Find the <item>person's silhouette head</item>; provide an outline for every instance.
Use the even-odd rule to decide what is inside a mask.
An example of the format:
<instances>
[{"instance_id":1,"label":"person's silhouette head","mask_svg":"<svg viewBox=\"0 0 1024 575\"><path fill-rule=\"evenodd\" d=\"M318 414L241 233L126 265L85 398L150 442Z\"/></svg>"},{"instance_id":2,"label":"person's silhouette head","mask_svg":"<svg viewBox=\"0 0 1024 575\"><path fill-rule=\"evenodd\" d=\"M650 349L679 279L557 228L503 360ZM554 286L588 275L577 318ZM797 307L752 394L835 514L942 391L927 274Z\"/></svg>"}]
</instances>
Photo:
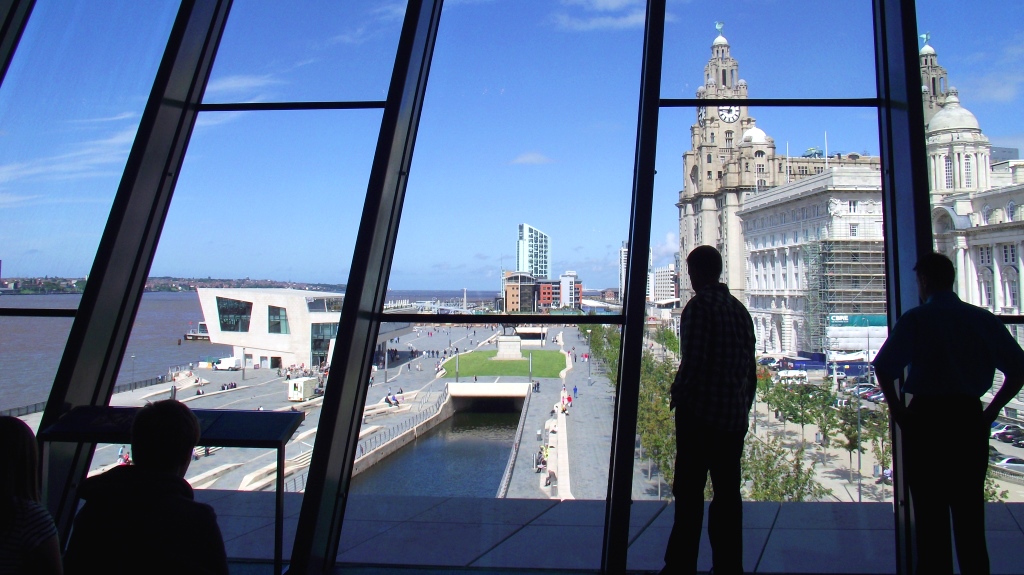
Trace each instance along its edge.
<instances>
[{"instance_id":1,"label":"person's silhouette head","mask_svg":"<svg viewBox=\"0 0 1024 575\"><path fill-rule=\"evenodd\" d=\"M952 290L955 278L955 270L952 261L944 255L937 253L928 253L919 258L914 268L917 275L919 294L922 301L926 300L937 292Z\"/></svg>"},{"instance_id":2,"label":"person's silhouette head","mask_svg":"<svg viewBox=\"0 0 1024 575\"><path fill-rule=\"evenodd\" d=\"M712 246L703 245L697 247L690 252L686 258L687 270L693 288L696 292L707 286L718 283L723 269L722 255Z\"/></svg>"},{"instance_id":3,"label":"person's silhouette head","mask_svg":"<svg viewBox=\"0 0 1024 575\"><path fill-rule=\"evenodd\" d=\"M3 415L0 419L0 460L3 464L0 468L0 503L5 504L13 498L25 499L40 502L40 495L38 473L38 447L32 430L21 419Z\"/></svg>"},{"instance_id":4,"label":"person's silhouette head","mask_svg":"<svg viewBox=\"0 0 1024 575\"><path fill-rule=\"evenodd\" d=\"M172 472L183 478L191 461L193 450L200 439L200 428L198 420L187 406L175 400L164 400L147 405L138 411L132 425L132 441L133 461L138 467L157 471Z\"/></svg>"}]
</instances>

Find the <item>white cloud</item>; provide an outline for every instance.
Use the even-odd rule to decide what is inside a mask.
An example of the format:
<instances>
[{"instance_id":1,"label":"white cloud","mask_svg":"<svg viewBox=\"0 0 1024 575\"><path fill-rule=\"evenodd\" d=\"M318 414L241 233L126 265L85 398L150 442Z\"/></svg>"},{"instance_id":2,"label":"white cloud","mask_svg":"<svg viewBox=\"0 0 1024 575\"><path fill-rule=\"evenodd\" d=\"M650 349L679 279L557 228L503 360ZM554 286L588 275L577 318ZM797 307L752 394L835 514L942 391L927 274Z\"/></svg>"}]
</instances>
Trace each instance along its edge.
<instances>
[{"instance_id":1,"label":"white cloud","mask_svg":"<svg viewBox=\"0 0 1024 575\"><path fill-rule=\"evenodd\" d=\"M634 6L641 6L644 4L639 0L562 0L562 5L581 6L585 9L593 11L615 11Z\"/></svg>"},{"instance_id":2,"label":"white cloud","mask_svg":"<svg viewBox=\"0 0 1024 575\"><path fill-rule=\"evenodd\" d=\"M675 254L679 251L679 243L676 233L672 232L667 232L661 242L652 241L651 247L653 252L653 257L656 265L663 265L673 262Z\"/></svg>"},{"instance_id":3,"label":"white cloud","mask_svg":"<svg viewBox=\"0 0 1024 575\"><path fill-rule=\"evenodd\" d=\"M4 192L0 192L0 207L12 207L28 203L40 198L42 196L34 195L20 195Z\"/></svg>"},{"instance_id":4,"label":"white cloud","mask_svg":"<svg viewBox=\"0 0 1024 575\"><path fill-rule=\"evenodd\" d=\"M104 138L82 142L75 145L72 151L62 154L38 158L4 165L0 165L0 184L6 184L29 181L53 181L81 179L107 175L120 172L136 133L136 127L114 132Z\"/></svg>"},{"instance_id":5,"label":"white cloud","mask_svg":"<svg viewBox=\"0 0 1024 575\"><path fill-rule=\"evenodd\" d=\"M355 44L360 44L366 41L371 36L364 25L359 27L336 35L330 39L330 43Z\"/></svg>"},{"instance_id":6,"label":"white cloud","mask_svg":"<svg viewBox=\"0 0 1024 575\"><path fill-rule=\"evenodd\" d=\"M406 4L404 3L395 2L377 8L372 11L373 14L382 20L400 20L404 18L406 11Z\"/></svg>"},{"instance_id":7,"label":"white cloud","mask_svg":"<svg viewBox=\"0 0 1024 575\"><path fill-rule=\"evenodd\" d=\"M535 165L552 163L554 160L551 159L538 152L527 152L522 154L521 154L515 158L509 163L514 164L524 164Z\"/></svg>"},{"instance_id":8,"label":"white cloud","mask_svg":"<svg viewBox=\"0 0 1024 575\"><path fill-rule=\"evenodd\" d=\"M1012 73L991 74L975 77L965 77L958 88L964 99L977 102L1012 102L1017 100L1024 85L1024 73Z\"/></svg>"},{"instance_id":9,"label":"white cloud","mask_svg":"<svg viewBox=\"0 0 1024 575\"><path fill-rule=\"evenodd\" d=\"M646 18L645 10L636 10L622 15L616 15L588 16L584 17L572 16L563 13L554 15L554 21L557 26L563 29L577 31L606 30L610 29L617 30L631 28L640 28L644 26Z\"/></svg>"},{"instance_id":10,"label":"white cloud","mask_svg":"<svg viewBox=\"0 0 1024 575\"><path fill-rule=\"evenodd\" d=\"M247 91L285 83L280 80L275 78L270 74L262 75L235 75L218 78L209 82L206 89L206 94L229 93L234 92Z\"/></svg>"},{"instance_id":11,"label":"white cloud","mask_svg":"<svg viewBox=\"0 0 1024 575\"><path fill-rule=\"evenodd\" d=\"M73 123L102 123L133 119L137 118L138 114L134 112L124 112L113 116L96 118L89 118L70 121Z\"/></svg>"}]
</instances>

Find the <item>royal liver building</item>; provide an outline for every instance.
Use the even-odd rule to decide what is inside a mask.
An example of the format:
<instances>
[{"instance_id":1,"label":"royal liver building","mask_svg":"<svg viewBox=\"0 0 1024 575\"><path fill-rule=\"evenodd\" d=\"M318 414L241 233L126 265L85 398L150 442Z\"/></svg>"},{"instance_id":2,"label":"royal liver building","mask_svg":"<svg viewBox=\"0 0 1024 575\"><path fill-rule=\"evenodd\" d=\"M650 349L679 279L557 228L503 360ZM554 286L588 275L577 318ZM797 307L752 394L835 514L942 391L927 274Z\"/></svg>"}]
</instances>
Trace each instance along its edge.
<instances>
[{"instance_id":1,"label":"royal liver building","mask_svg":"<svg viewBox=\"0 0 1024 575\"><path fill-rule=\"evenodd\" d=\"M849 316L843 326L840 315L879 315L884 326L884 282L881 247L879 158L852 154L827 156L817 149L796 157L777 154L775 141L760 128L744 103L749 90L719 26L696 98L735 100L735 104L698 106L691 129L691 149L683 155L684 187L679 194L679 231L681 260L697 245L714 245L723 255L725 266L723 278L735 296L746 302L755 322L759 351L794 354L799 350L857 349L856 329L848 329ZM849 247L870 252L863 264L835 265L838 260L860 258L859 253L847 254L830 240L855 238ZM687 273L680 273L680 296L684 303L691 293ZM812 285L810 276L830 279L827 286ZM829 341L829 321L834 315L836 324ZM835 250L822 255L822 241Z\"/></svg>"},{"instance_id":2,"label":"royal liver building","mask_svg":"<svg viewBox=\"0 0 1024 575\"><path fill-rule=\"evenodd\" d=\"M713 245L722 252L725 263L724 279L734 294L747 304L755 324L759 352L795 355L802 351L836 350L850 352L877 350L886 336L884 276L879 158L853 154L825 154L813 149L796 158L777 154L775 141L757 126L744 103L749 91L720 26L696 97L736 100L734 105L697 107L691 130L691 149L684 154L684 187L678 195L680 250L682 258L696 245ZM957 291L962 299L1002 314L1022 314L1024 279L1024 165L1015 149L993 148L976 119L962 104L926 35L920 58L935 249L950 256L957 268ZM680 296L684 303L691 293L686 272L682 269Z\"/></svg>"}]
</instances>

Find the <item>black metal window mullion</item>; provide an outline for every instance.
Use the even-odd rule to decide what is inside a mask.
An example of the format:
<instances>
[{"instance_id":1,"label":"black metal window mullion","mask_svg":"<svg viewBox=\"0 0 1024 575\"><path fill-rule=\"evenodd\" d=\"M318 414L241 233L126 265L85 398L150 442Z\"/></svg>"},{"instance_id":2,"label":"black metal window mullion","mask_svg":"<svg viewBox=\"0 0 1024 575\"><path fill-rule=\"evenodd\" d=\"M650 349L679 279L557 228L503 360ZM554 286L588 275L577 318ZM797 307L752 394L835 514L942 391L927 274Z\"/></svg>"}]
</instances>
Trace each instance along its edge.
<instances>
[{"instance_id":1,"label":"black metal window mullion","mask_svg":"<svg viewBox=\"0 0 1024 575\"><path fill-rule=\"evenodd\" d=\"M442 8L442 0L409 0L407 7L366 194L329 377L322 405L316 444L310 466L293 548L290 573L333 573L338 550L366 391L383 305L425 91Z\"/></svg>"},{"instance_id":2,"label":"black metal window mullion","mask_svg":"<svg viewBox=\"0 0 1024 575\"><path fill-rule=\"evenodd\" d=\"M232 0L183 0L172 28L90 272L39 428L46 429L71 408L82 406L104 406L108 404L136 314L196 116L196 108L202 96ZM93 444L54 443L49 445L44 487L46 502L62 536L66 542L78 501L77 486L86 476L93 453Z\"/></svg>"},{"instance_id":3,"label":"black metal window mullion","mask_svg":"<svg viewBox=\"0 0 1024 575\"><path fill-rule=\"evenodd\" d=\"M0 85L2 83L32 12L36 0L0 0Z\"/></svg>"},{"instance_id":4,"label":"black metal window mullion","mask_svg":"<svg viewBox=\"0 0 1024 575\"><path fill-rule=\"evenodd\" d=\"M873 0L877 89L879 102L879 127L882 168L882 201L884 230L888 324L891 328L899 317L918 303L914 265L919 255L933 251L933 239L930 219L924 117L921 98L916 9L914 0ZM904 476L902 430L893 422L894 513L897 574L913 573L916 559L909 494Z\"/></svg>"},{"instance_id":5,"label":"black metal window mullion","mask_svg":"<svg viewBox=\"0 0 1024 575\"><path fill-rule=\"evenodd\" d=\"M881 101L877 98L745 98L739 99L717 98L666 98L660 100L660 106L665 108L686 107L694 107L710 105L731 105L740 104L750 107L821 107L832 108L836 107L853 108L879 108Z\"/></svg>"},{"instance_id":6,"label":"black metal window mullion","mask_svg":"<svg viewBox=\"0 0 1024 575\"><path fill-rule=\"evenodd\" d=\"M650 245L663 54L666 0L648 0L647 7L638 111L637 132L627 262L627 274L623 297L624 320L619 357L618 388L615 401L601 565L602 573L621 573L626 571L629 536L636 429L644 327L646 315L647 256Z\"/></svg>"},{"instance_id":7,"label":"black metal window mullion","mask_svg":"<svg viewBox=\"0 0 1024 575\"><path fill-rule=\"evenodd\" d=\"M237 103L211 103L201 104L196 108L201 112L227 112L250 111L287 111L310 110L343 110L366 109L384 109L385 101L325 101L323 102L269 102Z\"/></svg>"}]
</instances>

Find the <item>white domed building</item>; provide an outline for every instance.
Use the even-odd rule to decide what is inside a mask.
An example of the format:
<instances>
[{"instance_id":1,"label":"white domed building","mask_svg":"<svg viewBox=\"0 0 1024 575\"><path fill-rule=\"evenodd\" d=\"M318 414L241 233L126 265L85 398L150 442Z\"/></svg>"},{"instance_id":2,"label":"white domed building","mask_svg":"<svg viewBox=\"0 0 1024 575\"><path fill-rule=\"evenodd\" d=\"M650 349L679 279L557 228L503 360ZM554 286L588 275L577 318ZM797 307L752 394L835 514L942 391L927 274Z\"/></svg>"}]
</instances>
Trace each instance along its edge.
<instances>
[{"instance_id":1,"label":"white domed building","mask_svg":"<svg viewBox=\"0 0 1024 575\"><path fill-rule=\"evenodd\" d=\"M945 69L939 66L936 51L926 43L920 52L923 85L922 92L926 116L926 139L935 249L953 259L957 274L956 290L961 299L990 310L997 314L1020 314L1022 309L1024 274L1024 160L992 161L992 145L983 133L976 117L961 104L959 91L949 85Z\"/></svg>"},{"instance_id":2,"label":"white domed building","mask_svg":"<svg viewBox=\"0 0 1024 575\"><path fill-rule=\"evenodd\" d=\"M926 126L926 141L929 166L929 180L934 202L949 194L985 190L991 187L989 182L991 145L988 139L982 132L976 117L960 104L957 89L951 86L940 109L932 115Z\"/></svg>"}]
</instances>

